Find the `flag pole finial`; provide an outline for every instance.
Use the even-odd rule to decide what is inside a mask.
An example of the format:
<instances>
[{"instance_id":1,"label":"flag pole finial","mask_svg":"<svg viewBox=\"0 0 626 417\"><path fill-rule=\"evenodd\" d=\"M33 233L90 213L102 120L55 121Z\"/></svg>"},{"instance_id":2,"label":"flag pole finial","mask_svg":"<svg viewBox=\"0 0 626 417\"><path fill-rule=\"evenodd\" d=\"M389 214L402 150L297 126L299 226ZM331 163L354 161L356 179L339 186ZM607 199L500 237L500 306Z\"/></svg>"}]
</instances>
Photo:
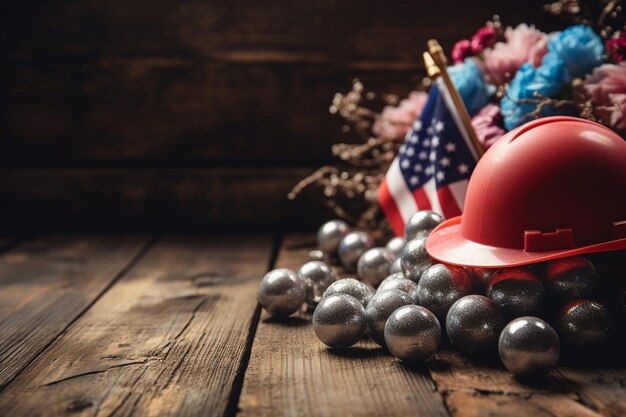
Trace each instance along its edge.
<instances>
[{"instance_id":1,"label":"flag pole finial","mask_svg":"<svg viewBox=\"0 0 626 417\"><path fill-rule=\"evenodd\" d=\"M423 54L423 58L425 65L426 71L429 78L433 80L440 76L440 72L439 68L435 63L432 57L429 52L424 52Z\"/></svg>"},{"instance_id":2,"label":"flag pole finial","mask_svg":"<svg viewBox=\"0 0 626 417\"><path fill-rule=\"evenodd\" d=\"M423 54L426 67L429 77L434 78L440 76L450 94L452 100L459 113L460 117L474 149L479 159L484 154L485 150L480 142L474 129L471 123L471 119L466 107L460 95L454 85L447 71L447 60L440 44L434 39L430 39L427 43L428 51ZM436 71L432 69L432 67L436 67Z\"/></svg>"}]
</instances>

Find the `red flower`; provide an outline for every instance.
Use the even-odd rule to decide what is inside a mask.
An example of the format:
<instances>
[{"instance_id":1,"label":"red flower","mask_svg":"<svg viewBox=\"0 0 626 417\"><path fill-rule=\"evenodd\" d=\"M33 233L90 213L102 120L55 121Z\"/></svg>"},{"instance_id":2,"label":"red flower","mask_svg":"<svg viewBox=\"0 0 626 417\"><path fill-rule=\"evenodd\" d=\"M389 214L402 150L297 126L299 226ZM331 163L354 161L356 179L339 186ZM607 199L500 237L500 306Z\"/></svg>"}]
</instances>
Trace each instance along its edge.
<instances>
[{"instance_id":1,"label":"red flower","mask_svg":"<svg viewBox=\"0 0 626 417\"><path fill-rule=\"evenodd\" d=\"M454 46L452 52L452 59L455 64L461 63L468 57L473 55L470 40L464 39L457 42Z\"/></svg>"},{"instance_id":2,"label":"red flower","mask_svg":"<svg viewBox=\"0 0 626 417\"><path fill-rule=\"evenodd\" d=\"M612 59L615 63L619 63L626 60L626 33L621 33L619 37L610 39L607 40L605 45L608 53Z\"/></svg>"},{"instance_id":3,"label":"red flower","mask_svg":"<svg viewBox=\"0 0 626 417\"><path fill-rule=\"evenodd\" d=\"M493 145L505 132L504 127L504 120L499 106L492 103L488 104L482 109L472 118L471 123L477 135L479 140L483 145L487 149Z\"/></svg>"},{"instance_id":4,"label":"red flower","mask_svg":"<svg viewBox=\"0 0 626 417\"><path fill-rule=\"evenodd\" d=\"M471 48L474 54L477 54L481 52L485 49L493 45L497 40L497 33L495 28L487 26L478 30L471 40Z\"/></svg>"}]
</instances>

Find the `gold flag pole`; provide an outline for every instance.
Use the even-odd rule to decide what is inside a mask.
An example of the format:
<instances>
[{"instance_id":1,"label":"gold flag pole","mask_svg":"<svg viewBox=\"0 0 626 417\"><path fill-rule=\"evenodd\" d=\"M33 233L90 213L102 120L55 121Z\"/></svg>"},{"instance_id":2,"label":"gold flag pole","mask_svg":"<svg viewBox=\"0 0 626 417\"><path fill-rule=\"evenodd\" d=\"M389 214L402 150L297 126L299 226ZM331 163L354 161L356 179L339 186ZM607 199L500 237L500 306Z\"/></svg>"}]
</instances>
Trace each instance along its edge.
<instances>
[{"instance_id":1,"label":"gold flag pole","mask_svg":"<svg viewBox=\"0 0 626 417\"><path fill-rule=\"evenodd\" d=\"M434 38L427 42L428 48L428 52L424 52L423 56L427 72L430 78L434 79L440 75L450 94L452 100L459 113L462 122L468 134L473 147L480 159L486 151L480 142L472 125L470 116L460 95L456 89L447 71L447 61L442 48Z\"/></svg>"}]
</instances>

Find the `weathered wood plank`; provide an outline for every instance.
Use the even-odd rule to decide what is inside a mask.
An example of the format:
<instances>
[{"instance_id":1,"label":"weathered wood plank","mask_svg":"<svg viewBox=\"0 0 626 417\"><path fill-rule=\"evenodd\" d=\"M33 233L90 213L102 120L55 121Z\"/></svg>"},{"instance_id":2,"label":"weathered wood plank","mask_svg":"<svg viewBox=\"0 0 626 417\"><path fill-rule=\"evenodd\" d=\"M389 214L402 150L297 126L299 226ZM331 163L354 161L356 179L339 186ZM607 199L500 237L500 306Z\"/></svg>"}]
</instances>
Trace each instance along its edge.
<instances>
[{"instance_id":1,"label":"weathered wood plank","mask_svg":"<svg viewBox=\"0 0 626 417\"><path fill-rule=\"evenodd\" d=\"M563 366L559 367L559 372L565 376L579 396L581 402L605 416L616 417L620 417L626 415L626 367L624 367L623 351L619 354L622 358L616 358L615 362L611 365L591 368L587 367L583 367Z\"/></svg>"},{"instance_id":2,"label":"weathered wood plank","mask_svg":"<svg viewBox=\"0 0 626 417\"><path fill-rule=\"evenodd\" d=\"M553 371L544 378L523 381L515 378L494 358L488 361L471 359L454 350L441 350L427 365L439 391L445 395L446 404L452 416L465 417L486 415L495 416L529 415L536 416L568 416L575 415L588 416L597 415L593 409L586 407L572 384L557 371Z\"/></svg>"},{"instance_id":3,"label":"weathered wood plank","mask_svg":"<svg viewBox=\"0 0 626 417\"><path fill-rule=\"evenodd\" d=\"M513 377L499 361L495 352L493 358L479 360L470 358L455 350L444 348L428 363L429 370L439 389L443 391L468 390L474 390L484 392L495 392L507 394L522 394L567 392L569 388L567 383L559 373L553 371L544 378L531 381L523 382ZM449 346L447 339L443 346Z\"/></svg>"},{"instance_id":4,"label":"weathered wood plank","mask_svg":"<svg viewBox=\"0 0 626 417\"><path fill-rule=\"evenodd\" d=\"M140 253L149 238L133 237L50 237L27 242L0 256L0 346L0 388L8 383L78 317L118 278Z\"/></svg>"},{"instance_id":5,"label":"weathered wood plank","mask_svg":"<svg viewBox=\"0 0 626 417\"><path fill-rule=\"evenodd\" d=\"M471 359L454 350L442 350L436 354L435 359L427 364L439 391L445 394L445 401L452 415L461 417L485 415L502 416L516 415L561 416L580 415L584 416L601 415L614 417L623 416L626 411L626 371L623 366L623 360L607 361L611 363L600 367L590 367L583 364L572 364L561 366L544 377L530 380L522 380L512 377L496 358L489 360L481 360Z\"/></svg>"},{"instance_id":6,"label":"weathered wood plank","mask_svg":"<svg viewBox=\"0 0 626 417\"><path fill-rule=\"evenodd\" d=\"M271 240L266 238L227 238L179 237L164 239L156 243L137 265L117 283L0 394L0 415L61 416L71 412L75 415L104 416L188 416L223 415L229 406L230 396L236 381L240 381L244 355L249 348L250 334L257 318L256 290L258 281L267 269L271 250Z\"/></svg>"},{"instance_id":7,"label":"weathered wood plank","mask_svg":"<svg viewBox=\"0 0 626 417\"><path fill-rule=\"evenodd\" d=\"M331 415L364 416L404 416L409 415L448 416L443 403L425 369L412 369L405 367L371 342L363 341L342 354L331 353L316 338L306 315L295 316L285 321L272 320L263 312L253 344L250 362L246 373L239 406L241 416L308 416ZM295 269L308 259L308 252L313 248L314 240L309 236L287 238L282 247L277 266Z\"/></svg>"},{"instance_id":8,"label":"weathered wood plank","mask_svg":"<svg viewBox=\"0 0 626 417\"><path fill-rule=\"evenodd\" d=\"M481 417L485 416L496 417L568 417L572 416L587 417L601 417L599 414L588 408L578 402L565 399L561 396L552 394L528 394L523 396L502 394L459 391L454 391L445 398L452 416L465 417Z\"/></svg>"},{"instance_id":9,"label":"weathered wood plank","mask_svg":"<svg viewBox=\"0 0 626 417\"><path fill-rule=\"evenodd\" d=\"M106 232L113 230L168 231L188 230L193 232L222 230L227 232L257 230L274 232L290 228L300 228L321 222L325 213L318 203L314 205L288 201L286 195L298 181L316 169L307 167L281 168L199 168L93 169L84 168L66 169L12 169L4 171L0 185L0 195L4 196L0 210L0 224L4 230L34 230L38 232L56 227L56 231L101 229Z\"/></svg>"},{"instance_id":10,"label":"weathered wood plank","mask_svg":"<svg viewBox=\"0 0 626 417\"><path fill-rule=\"evenodd\" d=\"M369 342L360 342L357 353L343 357L328 353L316 339L304 314L283 323L269 320L264 313L258 329L240 403L243 416L269 415L276 412L301 415L316 414L323 415L332 408L337 412L358 415L365 408L376 413L392 391L408 394L413 388L389 386L389 382L407 377L400 375L403 367L380 349L370 350L374 346ZM593 370L581 371L581 381L574 384L563 376L562 372L554 371L545 378L523 381L512 377L497 360L471 359L449 348L445 342L444 347L427 366L438 392L444 396L447 408L453 416L510 415L567 416L574 415L597 416L596 410L611 410L606 415L619 415L621 401L619 385L621 379L613 373L610 379L596 381L596 386L589 386L593 379ZM299 267L314 247L316 241L309 235L288 238L277 265L294 269ZM376 380L377 393L369 392L368 381ZM390 405L386 413L394 413L404 405L401 400L396 408ZM613 390L607 394L601 392L602 385ZM353 387L350 381L365 381ZM387 365L384 372L380 369L382 363ZM296 400L309 397L308 402Z\"/></svg>"}]
</instances>

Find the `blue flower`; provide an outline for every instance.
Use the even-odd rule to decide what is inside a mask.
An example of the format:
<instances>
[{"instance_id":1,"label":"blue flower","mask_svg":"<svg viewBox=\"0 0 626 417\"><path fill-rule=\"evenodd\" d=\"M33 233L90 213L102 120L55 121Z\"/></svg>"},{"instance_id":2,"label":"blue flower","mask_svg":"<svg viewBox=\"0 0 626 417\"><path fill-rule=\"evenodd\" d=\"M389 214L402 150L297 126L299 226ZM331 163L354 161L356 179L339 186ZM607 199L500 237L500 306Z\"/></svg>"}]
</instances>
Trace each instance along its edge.
<instances>
[{"instance_id":1,"label":"blue flower","mask_svg":"<svg viewBox=\"0 0 626 417\"><path fill-rule=\"evenodd\" d=\"M566 69L566 82L570 82L572 79L581 77L590 72L596 67L603 63L604 46L601 38L589 26L581 25L576 25L568 28L552 37L548 44L548 53L544 58L554 54L559 58L564 61Z\"/></svg>"},{"instance_id":2,"label":"blue flower","mask_svg":"<svg viewBox=\"0 0 626 417\"><path fill-rule=\"evenodd\" d=\"M537 101L542 97L549 97L559 92L564 85L565 73L565 63L557 57L553 56L543 61L541 66L537 68L528 63L522 65L509 85L506 94L502 99L500 104L505 126L507 130L511 130L520 125L533 119L532 113L537 107ZM556 114L556 109L550 108L549 111L550 115ZM549 115L542 112L543 116Z\"/></svg>"},{"instance_id":3,"label":"blue flower","mask_svg":"<svg viewBox=\"0 0 626 417\"><path fill-rule=\"evenodd\" d=\"M506 129L510 130L532 119L531 113L537 108L537 101L542 97L553 97L562 90L563 86L569 83L575 78L581 77L590 72L596 67L602 64L603 60L604 47L601 39L590 27L581 25L571 27L553 36L548 43L548 53L543 57L541 65L536 68L529 64L524 64L518 71L510 83L505 96L501 101L500 105ZM541 116L545 116L557 114L568 114L567 110L550 107L543 107Z\"/></svg>"},{"instance_id":4,"label":"blue flower","mask_svg":"<svg viewBox=\"0 0 626 417\"><path fill-rule=\"evenodd\" d=\"M482 73L473 58L468 58L462 63L447 68L453 83L462 98L467 109L471 116L484 107L489 102L489 92Z\"/></svg>"}]
</instances>

